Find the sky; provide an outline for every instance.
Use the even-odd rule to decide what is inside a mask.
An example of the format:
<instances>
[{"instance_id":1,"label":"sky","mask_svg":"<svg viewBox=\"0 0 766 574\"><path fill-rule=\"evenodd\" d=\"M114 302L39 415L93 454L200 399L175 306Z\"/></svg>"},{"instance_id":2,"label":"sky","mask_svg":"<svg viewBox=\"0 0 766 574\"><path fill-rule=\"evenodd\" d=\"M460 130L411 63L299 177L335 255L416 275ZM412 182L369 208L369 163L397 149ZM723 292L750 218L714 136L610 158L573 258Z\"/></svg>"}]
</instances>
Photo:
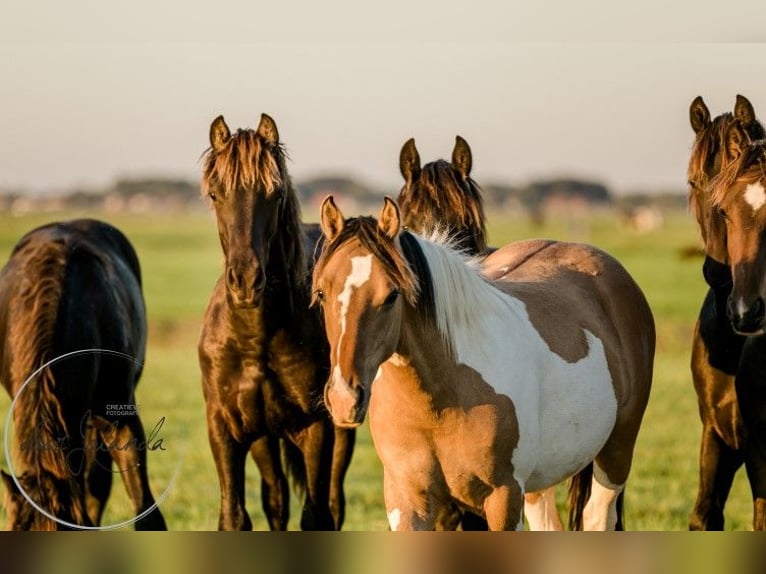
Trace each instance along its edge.
<instances>
[{"instance_id":1,"label":"sky","mask_svg":"<svg viewBox=\"0 0 766 574\"><path fill-rule=\"evenodd\" d=\"M288 168L294 179L333 173L350 174L394 195L402 185L397 159L403 142L414 136L422 161L450 157L457 133L472 147L476 181L521 184L535 178L574 176L605 182L614 192L685 190L686 163L693 138L687 110L693 98L701 94L714 114L732 109L736 94L748 96L758 113L766 108L766 43L766 3L697 1L622 3L601 0L517 2L447 2L390 0L377 4L336 0L308 4L285 0L276 6L239 0L199 3L177 0L128 2L30 0L0 7L0 188L19 188L34 192L106 186L117 177L170 176L198 180L211 121L222 113L231 129L256 126L262 111L274 117L290 157Z\"/></svg>"}]
</instances>

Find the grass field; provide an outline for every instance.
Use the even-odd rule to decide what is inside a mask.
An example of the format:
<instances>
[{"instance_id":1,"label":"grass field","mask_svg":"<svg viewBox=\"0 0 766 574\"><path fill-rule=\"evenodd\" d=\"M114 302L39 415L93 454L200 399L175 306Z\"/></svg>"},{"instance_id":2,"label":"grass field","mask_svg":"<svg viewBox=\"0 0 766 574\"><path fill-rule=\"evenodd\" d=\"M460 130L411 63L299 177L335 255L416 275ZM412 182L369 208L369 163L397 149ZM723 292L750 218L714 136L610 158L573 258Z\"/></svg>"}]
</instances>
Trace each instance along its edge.
<instances>
[{"instance_id":1,"label":"grass field","mask_svg":"<svg viewBox=\"0 0 766 574\"><path fill-rule=\"evenodd\" d=\"M653 391L636 450L633 469L626 491L626 526L632 530L685 530L697 487L697 461L701 426L689 372L689 350L694 321L705 290L700 270L701 259L682 259L678 250L698 243L697 232L690 215L684 212L666 215L664 228L642 235L621 230L610 216L600 215L574 221L554 220L542 228L531 228L526 219L489 214L489 240L494 246L521 238L544 237L588 242L607 250L621 261L645 291L654 312L658 331L658 343ZM161 434L166 450L150 453L149 466L154 493L171 488L162 508L171 530L208 530L217 528L219 486L208 445L196 352L196 340L205 303L221 268L220 248L213 217L205 212L176 215L108 217L132 240L141 260L150 327L146 367L137 395L145 427L151 427L164 416ZM361 429L347 482L347 530L387 530L382 498L381 470L366 425ZM749 529L752 502L743 469L738 475L726 511L727 529ZM52 216L39 215L14 218L0 215L0 261L4 262L17 238L36 225L52 220ZM254 464L248 463L248 505L255 529L266 529L259 501L259 479ZM131 517L128 499L119 481L115 481L105 523L114 523ZM297 529L298 502L293 499L290 526ZM6 414L10 401L4 394L0 399L0 413Z\"/></svg>"}]
</instances>

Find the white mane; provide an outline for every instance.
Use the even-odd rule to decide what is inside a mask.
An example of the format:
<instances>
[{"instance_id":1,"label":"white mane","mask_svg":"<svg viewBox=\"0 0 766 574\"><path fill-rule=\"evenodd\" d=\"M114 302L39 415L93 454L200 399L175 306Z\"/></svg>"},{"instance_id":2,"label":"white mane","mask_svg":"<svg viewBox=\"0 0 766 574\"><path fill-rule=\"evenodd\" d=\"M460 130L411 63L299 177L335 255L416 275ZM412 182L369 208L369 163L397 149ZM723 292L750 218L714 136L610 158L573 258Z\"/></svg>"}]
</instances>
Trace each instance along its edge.
<instances>
[{"instance_id":1,"label":"white mane","mask_svg":"<svg viewBox=\"0 0 766 574\"><path fill-rule=\"evenodd\" d=\"M454 248L454 243L443 230L435 230L429 237L415 236L425 256L432 277L436 321L438 328L456 358L464 356L467 351L476 349L478 340L485 336L496 336L498 318L506 317L511 318L527 315L522 302L504 293L489 283L482 273L480 260Z\"/></svg>"}]
</instances>

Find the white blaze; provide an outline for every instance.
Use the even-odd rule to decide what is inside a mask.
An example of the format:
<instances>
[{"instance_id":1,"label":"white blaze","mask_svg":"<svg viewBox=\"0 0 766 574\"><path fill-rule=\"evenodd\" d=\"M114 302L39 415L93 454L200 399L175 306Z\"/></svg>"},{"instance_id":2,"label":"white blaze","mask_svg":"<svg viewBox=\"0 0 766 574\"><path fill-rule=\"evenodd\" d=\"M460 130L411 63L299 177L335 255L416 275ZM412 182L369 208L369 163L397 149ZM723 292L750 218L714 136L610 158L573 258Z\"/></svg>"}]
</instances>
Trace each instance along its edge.
<instances>
[{"instance_id":1,"label":"white blaze","mask_svg":"<svg viewBox=\"0 0 766 574\"><path fill-rule=\"evenodd\" d=\"M766 192L763 186L760 182L756 182L747 186L744 193L744 197L747 202L752 208L754 212L755 212L766 203Z\"/></svg>"},{"instance_id":2,"label":"white blaze","mask_svg":"<svg viewBox=\"0 0 766 574\"><path fill-rule=\"evenodd\" d=\"M343 290L337 298L341 305L340 315L341 333L338 340L337 353L339 362L340 358L341 343L346 329L346 316L349 306L353 288L358 288L365 284L370 278L371 272L372 255L351 257L352 268L350 273L346 279Z\"/></svg>"}]
</instances>

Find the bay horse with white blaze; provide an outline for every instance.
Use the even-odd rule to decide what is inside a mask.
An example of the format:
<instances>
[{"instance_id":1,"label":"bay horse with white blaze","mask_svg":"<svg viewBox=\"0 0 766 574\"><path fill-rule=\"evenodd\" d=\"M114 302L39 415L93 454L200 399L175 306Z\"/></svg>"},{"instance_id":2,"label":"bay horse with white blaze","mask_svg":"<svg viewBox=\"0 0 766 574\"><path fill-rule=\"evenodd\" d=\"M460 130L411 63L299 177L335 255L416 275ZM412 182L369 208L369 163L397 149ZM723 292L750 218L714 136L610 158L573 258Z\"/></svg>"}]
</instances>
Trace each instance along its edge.
<instances>
[{"instance_id":1,"label":"bay horse with white blaze","mask_svg":"<svg viewBox=\"0 0 766 574\"><path fill-rule=\"evenodd\" d=\"M210 443L218 474L222 496L218 528L229 530L252 529L252 523L245 506L245 462L249 451L261 473L263 506L270 529L286 529L289 520L289 488L282 464L282 448L295 487L306 492L300 527L304 529L340 529L344 516L343 480L353 451L354 431L334 427L322 402L322 388L329 372L329 352L319 313L309 309L311 268L307 256L314 248L301 223L298 200L286 168L285 155L274 121L264 113L256 130L240 129L232 136L222 116L215 119L210 128L210 148L205 158L202 188L214 207L226 268L215 286L206 310L198 348Z\"/></svg>"},{"instance_id":2,"label":"bay horse with white blaze","mask_svg":"<svg viewBox=\"0 0 766 574\"><path fill-rule=\"evenodd\" d=\"M690 122L695 134L695 141L689 163L688 173L690 206L697 220L705 248L703 274L709 288L700 311L693 338L691 368L703 426L700 455L700 483L689 526L693 530L721 530L724 525L723 510L736 472L746 460L746 424L740 411L739 393L734 383L748 362L760 360L752 351L742 355L747 339L732 326L730 298L733 278L729 253L729 241L739 241L729 236L726 218L714 196L713 181L738 159L750 141L756 141L766 136L763 126L757 121L752 104L743 96L737 95L733 113L724 113L713 119L702 98L695 98L690 107ZM762 512L756 510L756 523L763 523Z\"/></svg>"},{"instance_id":3,"label":"bay horse with white blaze","mask_svg":"<svg viewBox=\"0 0 766 574\"><path fill-rule=\"evenodd\" d=\"M752 141L740 123L733 123L726 132L726 149L731 159L712 182L712 202L726 222L726 256L732 280L726 308L733 330L738 336L740 345L733 382L738 411L734 419L736 448L729 461L739 464L744 460L752 493L754 514L753 525L754 530L766 530L766 337L762 337L766 330L766 217L766 139Z\"/></svg>"},{"instance_id":4,"label":"bay horse with white blaze","mask_svg":"<svg viewBox=\"0 0 766 574\"><path fill-rule=\"evenodd\" d=\"M496 271L494 282L450 246L402 231L399 207L387 198L379 220L367 217L345 220L330 197L322 205L321 224L327 240L313 274L313 294L323 309L333 371L325 389L325 401L337 426L353 428L362 423L369 406L371 432L384 469L384 495L391 529L428 529L458 521L462 509L484 516L493 531L521 527L524 492L549 488L595 461L591 496L583 510L586 529L615 528L617 521L616 500L628 477L635 441L650 392L655 344L654 318L638 286L614 259L590 246L548 241L529 241L529 252L547 250L552 257L538 260L536 272L525 282L504 279L500 270L506 263L505 247L488 257L484 267Z\"/></svg>"},{"instance_id":5,"label":"bay horse with white blaze","mask_svg":"<svg viewBox=\"0 0 766 574\"><path fill-rule=\"evenodd\" d=\"M47 224L26 234L15 247L0 275L0 381L13 399L14 477L3 473L8 526L10 530L46 530L98 527L111 488L114 462L135 508L137 529L162 530L167 528L150 490L147 474L146 439L138 411L122 417L110 412L109 404L136 405L135 392L145 355L146 321L139 263L135 251L120 230L94 219Z\"/></svg>"}]
</instances>

